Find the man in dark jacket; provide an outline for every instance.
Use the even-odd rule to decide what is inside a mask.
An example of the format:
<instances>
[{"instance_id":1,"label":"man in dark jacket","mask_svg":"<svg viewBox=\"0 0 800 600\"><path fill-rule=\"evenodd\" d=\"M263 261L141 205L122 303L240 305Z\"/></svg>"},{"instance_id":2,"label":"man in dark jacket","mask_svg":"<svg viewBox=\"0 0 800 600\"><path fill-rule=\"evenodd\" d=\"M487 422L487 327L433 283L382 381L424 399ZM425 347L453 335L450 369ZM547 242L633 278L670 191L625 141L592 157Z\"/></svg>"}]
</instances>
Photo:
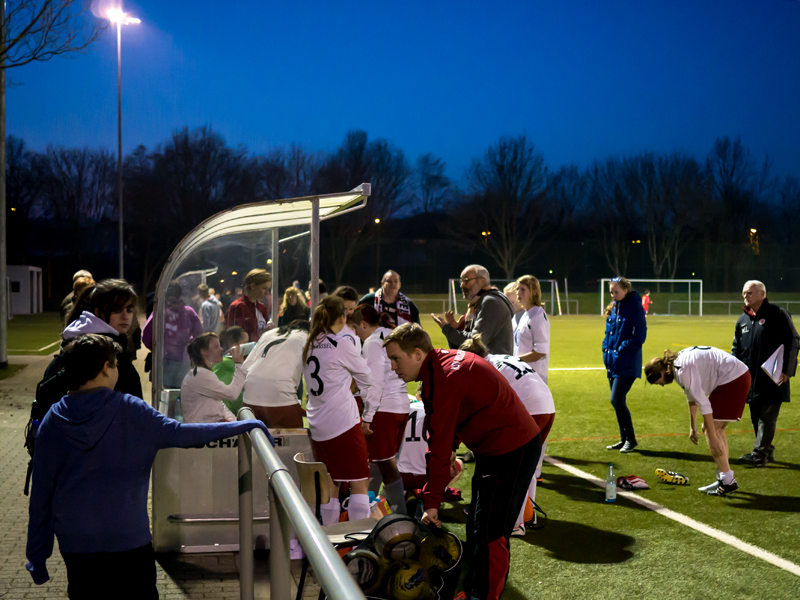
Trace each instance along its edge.
<instances>
[{"instance_id":1,"label":"man in dark jacket","mask_svg":"<svg viewBox=\"0 0 800 600\"><path fill-rule=\"evenodd\" d=\"M469 303L467 314L460 322L456 321L452 312L448 311L443 318L436 315L431 315L434 320L442 329L451 349L458 349L463 342L480 333L482 340L492 354L513 355L513 322L514 308L503 292L490 285L490 276L487 269L479 265L471 265L462 270L460 286L464 297Z\"/></svg>"},{"instance_id":2,"label":"man in dark jacket","mask_svg":"<svg viewBox=\"0 0 800 600\"><path fill-rule=\"evenodd\" d=\"M798 333L788 312L768 302L764 283L753 280L745 283L743 288L744 310L737 322L732 347L732 355L746 364L749 368L752 380L748 400L755 436L753 452L740 457L741 461L756 467L762 467L775 459L773 442L781 403L790 401L790 388L789 379L796 373L798 353ZM784 353L780 377L777 384L761 367L781 345Z\"/></svg>"}]
</instances>

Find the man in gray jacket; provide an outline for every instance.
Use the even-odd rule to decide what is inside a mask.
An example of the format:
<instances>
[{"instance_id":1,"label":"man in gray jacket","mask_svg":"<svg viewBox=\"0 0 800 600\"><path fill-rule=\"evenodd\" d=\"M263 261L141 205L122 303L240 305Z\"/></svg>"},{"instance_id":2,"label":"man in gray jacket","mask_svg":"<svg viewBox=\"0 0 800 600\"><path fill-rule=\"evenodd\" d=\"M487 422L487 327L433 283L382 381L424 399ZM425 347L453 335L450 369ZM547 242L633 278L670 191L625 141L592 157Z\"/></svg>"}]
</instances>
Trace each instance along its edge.
<instances>
[{"instance_id":1,"label":"man in gray jacket","mask_svg":"<svg viewBox=\"0 0 800 600\"><path fill-rule=\"evenodd\" d=\"M433 319L442 329L451 349L455 349L468 339L479 334L491 354L513 355L513 326L512 321L514 310L511 304L502 291L490 285L490 276L488 270L480 265L471 265L462 270L460 286L464 297L469 303L468 313L457 322L452 312L448 311L443 318L432 314Z\"/></svg>"}]
</instances>

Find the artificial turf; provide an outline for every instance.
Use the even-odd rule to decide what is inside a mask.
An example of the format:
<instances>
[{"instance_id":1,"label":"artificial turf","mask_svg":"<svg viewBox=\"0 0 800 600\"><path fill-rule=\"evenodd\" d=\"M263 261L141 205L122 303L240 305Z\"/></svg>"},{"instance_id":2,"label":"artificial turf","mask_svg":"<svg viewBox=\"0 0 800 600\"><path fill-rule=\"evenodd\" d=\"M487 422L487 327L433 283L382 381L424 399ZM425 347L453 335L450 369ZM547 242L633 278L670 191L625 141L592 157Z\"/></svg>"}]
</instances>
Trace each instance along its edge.
<instances>
[{"instance_id":1,"label":"artificial turf","mask_svg":"<svg viewBox=\"0 0 800 600\"><path fill-rule=\"evenodd\" d=\"M713 481L715 468L704 439L696 447L688 439L689 421L685 396L676 384L662 388L637 381L628 397L639 444L637 451L626 455L604 449L619 438L616 420L609 402L609 388L604 370L558 371L580 367L602 367L601 343L605 324L601 317L552 317L549 381L557 411L545 454L604 479L609 461L613 461L618 474L642 476L652 488L637 493L660 504L800 565L800 544L796 543L800 522L800 417L797 410L798 392L792 394L793 402L782 406L775 443L776 462L758 470L739 464L737 457L751 450L753 435L747 408L741 422L730 425L729 443L733 467L741 490L725 498L706 496L695 489ZM524 538L511 538L511 572L505 598L764 598L800 598L800 577L620 497L615 504L605 504L603 489L545 462L536 500L548 514L543 530L529 531ZM675 350L694 345L711 345L729 351L736 317L649 317L645 361L667 349ZM449 528L465 539L463 505L447 505L442 509ZM672 486L658 482L653 472L658 467L683 473L690 479L688 486ZM445 344L443 337L428 316L422 321L437 347ZM464 491L464 506L470 501L469 480L473 466L469 463L459 484Z\"/></svg>"},{"instance_id":2,"label":"artificial turf","mask_svg":"<svg viewBox=\"0 0 800 600\"><path fill-rule=\"evenodd\" d=\"M37 355L56 354L58 350L58 343L61 339L61 333L64 328L59 313L50 312L31 315L15 315L13 319L8 322L8 353L14 355Z\"/></svg>"}]
</instances>

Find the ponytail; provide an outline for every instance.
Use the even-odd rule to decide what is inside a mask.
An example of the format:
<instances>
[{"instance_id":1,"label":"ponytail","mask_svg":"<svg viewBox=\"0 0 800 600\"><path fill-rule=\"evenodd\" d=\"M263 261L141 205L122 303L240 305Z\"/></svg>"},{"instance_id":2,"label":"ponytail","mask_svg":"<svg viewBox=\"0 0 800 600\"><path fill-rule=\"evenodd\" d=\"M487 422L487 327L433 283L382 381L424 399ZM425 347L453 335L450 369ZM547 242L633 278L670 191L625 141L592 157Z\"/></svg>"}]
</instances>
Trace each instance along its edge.
<instances>
[{"instance_id":1,"label":"ponytail","mask_svg":"<svg viewBox=\"0 0 800 600\"><path fill-rule=\"evenodd\" d=\"M345 309L344 300L337 296L327 296L320 301L314 311L312 319L310 332L303 351L303 362L307 360L310 350L313 350L314 341L322 334L332 332L332 327L340 317L345 314Z\"/></svg>"},{"instance_id":2,"label":"ponytail","mask_svg":"<svg viewBox=\"0 0 800 600\"><path fill-rule=\"evenodd\" d=\"M665 383L673 383L675 376L675 369L674 364L675 360L679 355L667 349L664 353L663 357L657 357L650 360L644 368L645 376L649 384L654 384L659 380L663 373Z\"/></svg>"},{"instance_id":3,"label":"ponytail","mask_svg":"<svg viewBox=\"0 0 800 600\"><path fill-rule=\"evenodd\" d=\"M209 349L210 341L215 338L218 338L217 334L212 332L207 332L191 340L187 346L187 352L193 367L201 367L206 368L205 363L201 351Z\"/></svg>"},{"instance_id":4,"label":"ponytail","mask_svg":"<svg viewBox=\"0 0 800 600\"><path fill-rule=\"evenodd\" d=\"M489 354L487 346L483 343L481 334L476 334L475 336L470 338L459 346L459 350L472 353L484 358Z\"/></svg>"},{"instance_id":5,"label":"ponytail","mask_svg":"<svg viewBox=\"0 0 800 600\"><path fill-rule=\"evenodd\" d=\"M356 324L363 322L372 327L383 327L389 329L394 329L396 324L392 316L386 312L379 313L372 305L366 304L360 304L353 312L351 319Z\"/></svg>"}]
</instances>

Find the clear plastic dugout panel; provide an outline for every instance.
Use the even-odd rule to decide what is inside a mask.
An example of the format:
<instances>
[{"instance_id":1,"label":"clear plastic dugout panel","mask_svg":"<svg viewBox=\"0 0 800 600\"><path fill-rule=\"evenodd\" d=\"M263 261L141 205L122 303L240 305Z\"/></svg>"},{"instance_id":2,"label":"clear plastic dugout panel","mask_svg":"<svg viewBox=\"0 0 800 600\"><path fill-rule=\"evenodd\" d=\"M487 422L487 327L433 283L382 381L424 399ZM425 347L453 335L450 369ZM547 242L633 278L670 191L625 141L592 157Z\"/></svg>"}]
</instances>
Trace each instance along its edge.
<instances>
[{"instance_id":1,"label":"clear plastic dugout panel","mask_svg":"<svg viewBox=\"0 0 800 600\"><path fill-rule=\"evenodd\" d=\"M190 368L186 346L193 335L200 331L198 285L205 283L221 293L244 286L244 278L251 269L264 269L273 276L271 293L263 301L275 321L281 293L291 282L278 281L281 243L305 235L310 237L311 279L318 278L319 221L363 207L370 192L368 183L351 192L247 205L217 214L193 230L172 252L157 284L152 319L152 403L159 412L181 421L180 383ZM152 483L152 525L154 546L157 552L216 552L238 550L238 438L230 438L189 449L166 449L158 452L153 468ZM253 465L254 535L257 548L269 548L268 484L264 469ZM293 458L297 452L311 453L310 440L306 429L272 430L279 456L297 481Z\"/></svg>"}]
</instances>

